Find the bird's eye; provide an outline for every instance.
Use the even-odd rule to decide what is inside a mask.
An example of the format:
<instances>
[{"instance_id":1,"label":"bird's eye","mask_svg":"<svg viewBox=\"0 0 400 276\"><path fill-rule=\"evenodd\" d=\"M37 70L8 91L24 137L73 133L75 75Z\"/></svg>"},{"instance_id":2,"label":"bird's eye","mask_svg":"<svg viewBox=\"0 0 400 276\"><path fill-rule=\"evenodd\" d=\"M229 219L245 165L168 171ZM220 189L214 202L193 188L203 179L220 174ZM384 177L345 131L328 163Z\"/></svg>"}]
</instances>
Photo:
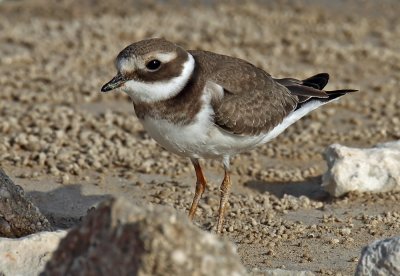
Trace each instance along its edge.
<instances>
[{"instance_id":1,"label":"bird's eye","mask_svg":"<svg viewBox=\"0 0 400 276\"><path fill-rule=\"evenodd\" d=\"M155 59L150 61L146 64L146 68L153 71L154 70L158 69L160 67L161 63L159 60Z\"/></svg>"}]
</instances>

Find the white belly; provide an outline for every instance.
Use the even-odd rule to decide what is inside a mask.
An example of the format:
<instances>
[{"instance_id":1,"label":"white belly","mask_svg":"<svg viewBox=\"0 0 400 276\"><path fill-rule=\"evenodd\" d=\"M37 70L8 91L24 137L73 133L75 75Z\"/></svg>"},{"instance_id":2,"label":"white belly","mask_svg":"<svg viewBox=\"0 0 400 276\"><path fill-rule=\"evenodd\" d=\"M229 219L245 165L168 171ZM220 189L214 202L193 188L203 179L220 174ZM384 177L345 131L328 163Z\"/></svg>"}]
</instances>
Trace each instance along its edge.
<instances>
[{"instance_id":1,"label":"white belly","mask_svg":"<svg viewBox=\"0 0 400 276\"><path fill-rule=\"evenodd\" d=\"M181 126L175 125L165 120L157 120L147 117L141 121L145 129L153 139L166 149L179 155L192 158L220 158L224 156L230 156L238 153L242 151L248 150L260 144L262 139L265 135L246 137L231 134L216 126L211 120L212 109L207 111L205 107L197 116L192 124Z\"/></svg>"},{"instance_id":2,"label":"white belly","mask_svg":"<svg viewBox=\"0 0 400 276\"><path fill-rule=\"evenodd\" d=\"M307 104L300 109L293 112L286 117L282 122L269 132L254 136L247 136L235 135L228 132L215 125L212 120L213 111L207 104L196 117L193 123L185 126L177 126L165 120L158 120L148 117L141 121L145 129L150 135L154 139L162 146L166 149L179 155L192 158L221 158L227 156L232 156L238 153L249 150L259 145L269 141L277 136L293 123L324 103L314 101Z\"/></svg>"}]
</instances>

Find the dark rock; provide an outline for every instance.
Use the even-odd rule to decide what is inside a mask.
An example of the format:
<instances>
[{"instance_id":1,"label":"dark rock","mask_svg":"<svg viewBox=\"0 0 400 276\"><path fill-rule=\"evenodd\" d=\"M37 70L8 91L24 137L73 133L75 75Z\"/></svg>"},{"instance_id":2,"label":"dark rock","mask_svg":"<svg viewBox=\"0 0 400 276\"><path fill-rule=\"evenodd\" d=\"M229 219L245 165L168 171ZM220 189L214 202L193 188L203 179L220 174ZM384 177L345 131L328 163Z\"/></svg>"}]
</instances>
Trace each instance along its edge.
<instances>
[{"instance_id":1,"label":"dark rock","mask_svg":"<svg viewBox=\"0 0 400 276\"><path fill-rule=\"evenodd\" d=\"M185 216L177 214L174 210L164 207L141 207L135 206L121 199L112 199L102 204L92 213L87 218L81 226L71 230L61 243L41 275L198 275L246 275L246 271L241 263L233 245L229 242L225 241L210 233L204 232L191 224Z\"/></svg>"},{"instance_id":2,"label":"dark rock","mask_svg":"<svg viewBox=\"0 0 400 276\"><path fill-rule=\"evenodd\" d=\"M41 231L47 231L51 230L51 226L49 222L31 202L24 197L23 189L19 186L15 185L11 179L10 179L0 167L0 236L12 238L25 236L34 233Z\"/></svg>"}]
</instances>

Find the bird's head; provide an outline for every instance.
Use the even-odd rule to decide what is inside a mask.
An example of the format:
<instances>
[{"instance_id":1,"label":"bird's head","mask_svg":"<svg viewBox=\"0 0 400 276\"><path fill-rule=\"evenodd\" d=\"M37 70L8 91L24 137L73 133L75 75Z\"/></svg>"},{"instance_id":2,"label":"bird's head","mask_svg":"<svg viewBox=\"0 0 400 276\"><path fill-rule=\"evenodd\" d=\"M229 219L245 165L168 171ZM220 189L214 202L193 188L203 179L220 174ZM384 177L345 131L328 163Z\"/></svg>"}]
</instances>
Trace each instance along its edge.
<instances>
[{"instance_id":1,"label":"bird's head","mask_svg":"<svg viewBox=\"0 0 400 276\"><path fill-rule=\"evenodd\" d=\"M116 76L104 85L101 89L102 92L107 92L119 88L130 96L134 102L145 102L149 103L163 100L174 97L182 90L190 78L195 66L195 62L192 56L182 48L164 39L147 39L131 44L119 53L115 61L117 72Z\"/></svg>"}]
</instances>

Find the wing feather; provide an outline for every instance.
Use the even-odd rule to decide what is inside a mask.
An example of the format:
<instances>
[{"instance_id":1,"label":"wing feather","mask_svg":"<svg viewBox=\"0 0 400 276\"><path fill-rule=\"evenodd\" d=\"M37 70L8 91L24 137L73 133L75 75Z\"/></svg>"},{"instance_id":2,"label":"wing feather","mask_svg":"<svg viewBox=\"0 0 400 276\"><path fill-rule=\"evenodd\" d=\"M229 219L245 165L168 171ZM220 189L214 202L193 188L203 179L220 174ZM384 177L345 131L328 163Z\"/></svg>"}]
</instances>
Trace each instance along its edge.
<instances>
[{"instance_id":1,"label":"wing feather","mask_svg":"<svg viewBox=\"0 0 400 276\"><path fill-rule=\"evenodd\" d=\"M239 62L236 60L230 64L225 64L223 68L219 68L211 78L211 80L222 87L225 93L222 99L213 104L215 115L215 123L224 129L232 133L240 135L256 135L267 132L280 123L290 112L296 108L298 101L296 96L290 93L288 89L273 80L269 74L262 70L246 62Z\"/></svg>"},{"instance_id":2,"label":"wing feather","mask_svg":"<svg viewBox=\"0 0 400 276\"><path fill-rule=\"evenodd\" d=\"M231 57L203 51L188 51L195 57L197 64L204 75L205 81L215 86L223 87L223 95L212 97L211 104L214 110L214 120L215 124L231 133L239 135L258 135L262 133L266 133L282 122L285 117L309 101L315 100L323 102L327 102L355 90L348 90L326 91L322 90L328 82L330 76L326 73L321 73L303 80L298 80L293 78L275 79L269 74L263 70L243 60Z\"/></svg>"}]
</instances>

